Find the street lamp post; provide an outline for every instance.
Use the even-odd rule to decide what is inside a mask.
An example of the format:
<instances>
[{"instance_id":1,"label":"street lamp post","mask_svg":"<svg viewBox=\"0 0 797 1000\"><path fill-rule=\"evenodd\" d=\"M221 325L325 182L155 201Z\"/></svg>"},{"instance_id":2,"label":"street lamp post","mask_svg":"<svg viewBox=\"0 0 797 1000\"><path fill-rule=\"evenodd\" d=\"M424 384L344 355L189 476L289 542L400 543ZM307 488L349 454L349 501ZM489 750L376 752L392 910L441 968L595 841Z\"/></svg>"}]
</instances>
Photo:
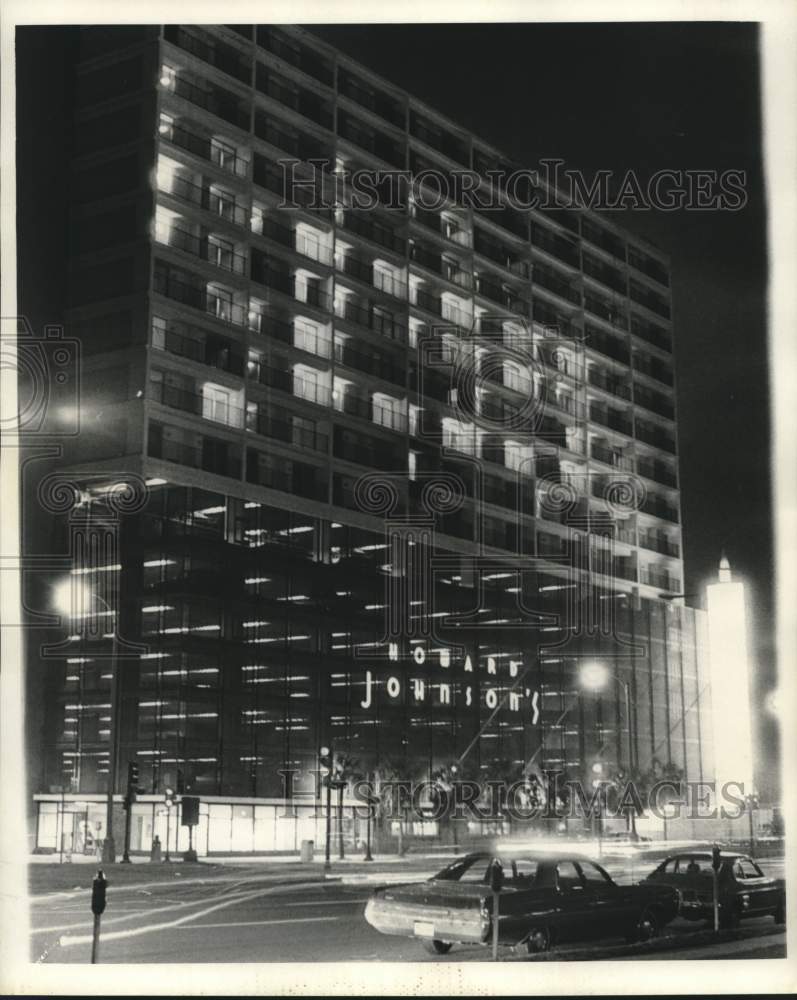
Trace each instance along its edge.
<instances>
[{"instance_id":1,"label":"street lamp post","mask_svg":"<svg viewBox=\"0 0 797 1000\"><path fill-rule=\"evenodd\" d=\"M113 833L113 800L117 781L118 763L120 752L120 740L121 692L118 675L118 632L116 615L104 598L71 578L66 578L56 589L55 602L58 610L71 618L84 617L91 612L92 599L97 602L105 609L111 619L112 627L110 708L111 706L108 782L106 802L106 829L103 844L102 859L104 863L114 863L116 859L115 843Z\"/></svg>"},{"instance_id":2,"label":"street lamp post","mask_svg":"<svg viewBox=\"0 0 797 1000\"><path fill-rule=\"evenodd\" d=\"M627 745L627 759L629 774L633 772L634 766L633 722L630 689L629 683L611 672L604 664L597 661L592 661L587 663L581 668L580 677L583 686L598 693L602 689L612 680L617 685L622 687L624 696L628 736ZM632 808L632 828L635 833L633 806Z\"/></svg>"}]
</instances>

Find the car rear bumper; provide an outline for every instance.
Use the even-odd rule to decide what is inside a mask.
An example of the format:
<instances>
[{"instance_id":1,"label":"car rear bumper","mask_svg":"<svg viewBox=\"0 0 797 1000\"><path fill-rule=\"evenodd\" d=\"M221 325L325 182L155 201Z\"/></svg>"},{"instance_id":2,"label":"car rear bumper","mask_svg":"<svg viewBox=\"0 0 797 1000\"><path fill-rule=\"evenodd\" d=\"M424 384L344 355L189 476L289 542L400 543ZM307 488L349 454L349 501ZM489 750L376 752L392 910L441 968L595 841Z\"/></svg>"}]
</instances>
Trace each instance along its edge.
<instances>
[{"instance_id":1,"label":"car rear bumper","mask_svg":"<svg viewBox=\"0 0 797 1000\"><path fill-rule=\"evenodd\" d=\"M481 943L486 940L490 925L489 917L477 908L462 909L427 906L405 902L372 898L367 903L364 914L366 921L379 932L385 934L459 942Z\"/></svg>"}]
</instances>

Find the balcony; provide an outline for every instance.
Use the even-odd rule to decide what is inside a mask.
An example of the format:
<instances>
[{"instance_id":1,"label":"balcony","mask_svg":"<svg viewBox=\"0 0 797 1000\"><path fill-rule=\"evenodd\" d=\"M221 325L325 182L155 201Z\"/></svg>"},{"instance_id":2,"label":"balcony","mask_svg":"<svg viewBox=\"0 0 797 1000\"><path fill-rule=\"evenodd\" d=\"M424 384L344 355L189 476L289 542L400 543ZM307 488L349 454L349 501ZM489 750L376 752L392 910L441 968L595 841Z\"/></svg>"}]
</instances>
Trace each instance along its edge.
<instances>
[{"instance_id":1,"label":"balcony","mask_svg":"<svg viewBox=\"0 0 797 1000\"><path fill-rule=\"evenodd\" d=\"M269 267L263 255L258 255L257 260L253 254L251 280L256 283L285 295L297 301L322 310L331 310L332 300L329 295L321 291L320 287L286 271L276 269Z\"/></svg>"},{"instance_id":2,"label":"balcony","mask_svg":"<svg viewBox=\"0 0 797 1000\"><path fill-rule=\"evenodd\" d=\"M535 297L532 303L532 317L534 321L549 329L555 329L558 336L575 340L581 338L581 331L564 315L544 301Z\"/></svg>"},{"instance_id":3,"label":"balcony","mask_svg":"<svg viewBox=\"0 0 797 1000\"><path fill-rule=\"evenodd\" d=\"M242 468L240 456L227 452L227 442L220 442L213 439L205 439L203 447L199 448L176 441L164 440L159 435L152 433L160 426L151 424L148 448L148 456L231 478L240 479Z\"/></svg>"},{"instance_id":4,"label":"balcony","mask_svg":"<svg viewBox=\"0 0 797 1000\"><path fill-rule=\"evenodd\" d=\"M670 593L678 593L681 589L681 580L670 576L666 572L649 568L644 568L641 572L641 583L651 586Z\"/></svg>"},{"instance_id":5,"label":"balcony","mask_svg":"<svg viewBox=\"0 0 797 1000\"><path fill-rule=\"evenodd\" d=\"M159 190L181 201L201 208L237 226L248 227L248 213L245 207L237 203L234 196L214 190L209 186L199 186L176 174L172 174L169 178L163 179L159 177L158 182Z\"/></svg>"},{"instance_id":6,"label":"balcony","mask_svg":"<svg viewBox=\"0 0 797 1000\"><path fill-rule=\"evenodd\" d=\"M210 395L199 393L188 389L162 383L149 382L147 397L153 401L177 410L190 413L231 428L243 428L243 410L226 400L221 400Z\"/></svg>"},{"instance_id":7,"label":"balcony","mask_svg":"<svg viewBox=\"0 0 797 1000\"><path fill-rule=\"evenodd\" d=\"M529 311L529 302L518 295L510 288L498 285L478 273L475 277L475 291L479 295L509 311L527 316Z\"/></svg>"},{"instance_id":8,"label":"balcony","mask_svg":"<svg viewBox=\"0 0 797 1000\"><path fill-rule=\"evenodd\" d=\"M362 258L351 252L337 254L335 258L335 265L338 270L368 285L396 298L405 299L407 295L407 283L394 274L385 272L374 266L373 262Z\"/></svg>"},{"instance_id":9,"label":"balcony","mask_svg":"<svg viewBox=\"0 0 797 1000\"><path fill-rule=\"evenodd\" d=\"M247 261L245 256L234 251L223 241L212 236L199 237L177 226L157 226L156 231L156 241L164 245L183 251L223 270L240 275L245 274Z\"/></svg>"},{"instance_id":10,"label":"balcony","mask_svg":"<svg viewBox=\"0 0 797 1000\"><path fill-rule=\"evenodd\" d=\"M635 315L632 315L631 327L631 331L633 335L640 338L662 350L668 353L672 353L672 341L670 336L667 331Z\"/></svg>"},{"instance_id":11,"label":"balcony","mask_svg":"<svg viewBox=\"0 0 797 1000\"><path fill-rule=\"evenodd\" d=\"M250 81L250 64L233 46L227 45L215 39L211 39L197 28L190 33L179 25L165 25L164 36L167 41L223 72L248 85Z\"/></svg>"},{"instance_id":12,"label":"balcony","mask_svg":"<svg viewBox=\"0 0 797 1000\"><path fill-rule=\"evenodd\" d=\"M257 380L260 384L286 393L327 408L331 404L332 398L331 389L322 383L295 373L289 369L276 368L263 361L256 362L250 360L247 364L247 374L249 378Z\"/></svg>"},{"instance_id":13,"label":"balcony","mask_svg":"<svg viewBox=\"0 0 797 1000\"><path fill-rule=\"evenodd\" d=\"M187 284L156 266L154 278L154 288L155 292L180 303L197 309L224 322L241 327L246 326L247 320L246 308L221 295L209 291L203 286Z\"/></svg>"},{"instance_id":14,"label":"balcony","mask_svg":"<svg viewBox=\"0 0 797 1000\"><path fill-rule=\"evenodd\" d=\"M627 365L630 361L630 351L626 342L587 323L585 341L588 347L612 359Z\"/></svg>"},{"instance_id":15,"label":"balcony","mask_svg":"<svg viewBox=\"0 0 797 1000\"><path fill-rule=\"evenodd\" d=\"M347 321L364 327L398 342L405 343L407 338L407 327L395 319L392 314L371 302L364 304L353 301L353 296L346 296L334 300L334 309L335 315Z\"/></svg>"},{"instance_id":16,"label":"balcony","mask_svg":"<svg viewBox=\"0 0 797 1000\"><path fill-rule=\"evenodd\" d=\"M255 136L304 161L313 160L331 161L331 155L327 144L294 129L290 130L277 120L258 108L255 117Z\"/></svg>"},{"instance_id":17,"label":"balcony","mask_svg":"<svg viewBox=\"0 0 797 1000\"><path fill-rule=\"evenodd\" d=\"M251 228L254 233L261 235L314 261L327 265L332 265L333 256L331 248L322 242L320 238L315 238L302 231L283 225L270 216L263 214L259 215L253 214L251 218Z\"/></svg>"},{"instance_id":18,"label":"balcony","mask_svg":"<svg viewBox=\"0 0 797 1000\"><path fill-rule=\"evenodd\" d=\"M641 354L635 352L633 356L633 366L636 371L665 385L672 387L674 383L674 378L672 370L666 365L658 360L649 356Z\"/></svg>"},{"instance_id":19,"label":"balcony","mask_svg":"<svg viewBox=\"0 0 797 1000\"><path fill-rule=\"evenodd\" d=\"M192 336L179 331L192 329L184 324L167 321L167 326L163 328L153 327L152 338L152 346L156 349L185 358L237 375L244 375L244 356L237 352L233 343L221 344L217 338L207 335L202 331L196 330Z\"/></svg>"},{"instance_id":20,"label":"balcony","mask_svg":"<svg viewBox=\"0 0 797 1000\"><path fill-rule=\"evenodd\" d=\"M333 120L331 111L321 99L311 92L302 89L268 71L265 65L258 62L256 69L256 87L258 92L274 100L326 129L331 129Z\"/></svg>"},{"instance_id":21,"label":"balcony","mask_svg":"<svg viewBox=\"0 0 797 1000\"><path fill-rule=\"evenodd\" d=\"M344 229L361 236L396 253L403 254L406 248L406 241L403 237L395 235L393 231L386 226L360 217L352 211L344 211L341 223Z\"/></svg>"},{"instance_id":22,"label":"balcony","mask_svg":"<svg viewBox=\"0 0 797 1000\"><path fill-rule=\"evenodd\" d=\"M218 87L208 85L202 87L179 75L175 75L171 80L171 87L167 87L166 92L171 92L210 113L230 123L243 130L249 131L249 109L237 96Z\"/></svg>"},{"instance_id":23,"label":"balcony","mask_svg":"<svg viewBox=\"0 0 797 1000\"><path fill-rule=\"evenodd\" d=\"M606 322L622 330L627 330L628 326L625 301L614 302L608 301L598 296L589 290L585 290L584 299L585 309Z\"/></svg>"},{"instance_id":24,"label":"balcony","mask_svg":"<svg viewBox=\"0 0 797 1000\"><path fill-rule=\"evenodd\" d=\"M578 245L565 237L554 233L532 221L531 236L533 246L540 249L562 261L574 268L580 268L580 258Z\"/></svg>"},{"instance_id":25,"label":"balcony","mask_svg":"<svg viewBox=\"0 0 797 1000\"><path fill-rule=\"evenodd\" d=\"M648 514L677 523L679 521L677 508L672 507L658 497L648 494L643 501L641 505L641 510Z\"/></svg>"},{"instance_id":26,"label":"balcony","mask_svg":"<svg viewBox=\"0 0 797 1000\"><path fill-rule=\"evenodd\" d=\"M344 139L399 170L404 166L404 152L403 147L376 130L369 128L344 111L339 111L338 120L338 135Z\"/></svg>"},{"instance_id":27,"label":"balcony","mask_svg":"<svg viewBox=\"0 0 797 1000\"><path fill-rule=\"evenodd\" d=\"M632 247L629 247L628 261L630 266L651 278L664 286L669 286L669 276L665 266L653 258L647 256L636 250Z\"/></svg>"},{"instance_id":28,"label":"balcony","mask_svg":"<svg viewBox=\"0 0 797 1000\"><path fill-rule=\"evenodd\" d=\"M590 385L597 387L619 398L626 400L631 400L631 389L630 385L613 378L592 366L588 368L588 380Z\"/></svg>"},{"instance_id":29,"label":"balcony","mask_svg":"<svg viewBox=\"0 0 797 1000\"><path fill-rule=\"evenodd\" d=\"M665 537L647 533L640 533L639 538L639 545L644 548L671 557L676 558L680 557L680 547Z\"/></svg>"},{"instance_id":30,"label":"balcony","mask_svg":"<svg viewBox=\"0 0 797 1000\"><path fill-rule=\"evenodd\" d=\"M674 439L667 435L661 432L659 428L654 426L645 424L639 420L636 420L635 435L637 439L648 444L675 455L676 448Z\"/></svg>"},{"instance_id":31,"label":"balcony","mask_svg":"<svg viewBox=\"0 0 797 1000\"><path fill-rule=\"evenodd\" d=\"M248 161L240 157L229 147L208 136L203 136L184 127L162 119L159 128L160 137L171 144L218 166L232 174L239 177L246 177L248 173Z\"/></svg>"},{"instance_id":32,"label":"balcony","mask_svg":"<svg viewBox=\"0 0 797 1000\"><path fill-rule=\"evenodd\" d=\"M634 463L632 458L623 455L611 449L606 448L594 442L591 444L590 453L591 457L624 472L634 472Z\"/></svg>"},{"instance_id":33,"label":"balcony","mask_svg":"<svg viewBox=\"0 0 797 1000\"><path fill-rule=\"evenodd\" d=\"M671 314L669 302L661 295L631 279L629 291L633 301L642 305L651 311L656 313L664 318L669 319Z\"/></svg>"},{"instance_id":34,"label":"balcony","mask_svg":"<svg viewBox=\"0 0 797 1000\"><path fill-rule=\"evenodd\" d=\"M600 227L587 218L582 218L582 236L592 244L599 247L604 251L622 261L626 260L625 247L623 240L611 232Z\"/></svg>"},{"instance_id":35,"label":"balcony","mask_svg":"<svg viewBox=\"0 0 797 1000\"><path fill-rule=\"evenodd\" d=\"M665 397L637 384L634 390L634 400L635 404L659 415L671 421L674 420L674 407L671 401Z\"/></svg>"},{"instance_id":36,"label":"balcony","mask_svg":"<svg viewBox=\"0 0 797 1000\"><path fill-rule=\"evenodd\" d=\"M366 354L344 343L335 342L335 358L338 363L345 366L403 387L406 379L406 370L390 359L377 354Z\"/></svg>"},{"instance_id":37,"label":"balcony","mask_svg":"<svg viewBox=\"0 0 797 1000\"><path fill-rule=\"evenodd\" d=\"M333 81L333 69L321 56L311 49L300 44L279 30L269 26L257 25L257 44L292 66L325 84L331 85Z\"/></svg>"},{"instance_id":38,"label":"balcony","mask_svg":"<svg viewBox=\"0 0 797 1000\"><path fill-rule=\"evenodd\" d=\"M330 436L315 429L307 428L289 421L282 420L263 414L259 414L254 426L248 428L260 435L287 444L296 445L310 450L327 453Z\"/></svg>"},{"instance_id":39,"label":"balcony","mask_svg":"<svg viewBox=\"0 0 797 1000\"><path fill-rule=\"evenodd\" d=\"M667 466L660 463L648 461L640 458L637 462L636 470L638 474L652 480L673 488L677 488L677 480L676 476Z\"/></svg>"},{"instance_id":40,"label":"balcony","mask_svg":"<svg viewBox=\"0 0 797 1000\"><path fill-rule=\"evenodd\" d=\"M403 128L405 121L405 115L404 108L387 96L375 92L358 81L346 70L342 68L339 71L338 90L339 94L352 100L363 107L394 125Z\"/></svg>"},{"instance_id":41,"label":"balcony","mask_svg":"<svg viewBox=\"0 0 797 1000\"><path fill-rule=\"evenodd\" d=\"M623 296L627 294L626 277L620 272L596 259L583 254L583 270L585 274Z\"/></svg>"},{"instance_id":42,"label":"balcony","mask_svg":"<svg viewBox=\"0 0 797 1000\"><path fill-rule=\"evenodd\" d=\"M604 426L628 436L632 436L632 421L622 414L615 411L603 409L593 403L589 407L589 419Z\"/></svg>"}]
</instances>

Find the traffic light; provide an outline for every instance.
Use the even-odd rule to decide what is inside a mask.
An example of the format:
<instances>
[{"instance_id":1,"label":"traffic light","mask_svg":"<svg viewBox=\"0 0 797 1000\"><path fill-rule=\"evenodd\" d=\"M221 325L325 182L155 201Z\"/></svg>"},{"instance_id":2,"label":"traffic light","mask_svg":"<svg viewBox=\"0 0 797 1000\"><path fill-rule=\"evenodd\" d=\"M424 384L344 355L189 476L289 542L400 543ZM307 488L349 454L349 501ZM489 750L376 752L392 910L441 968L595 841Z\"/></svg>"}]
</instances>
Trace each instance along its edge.
<instances>
[{"instance_id":1,"label":"traffic light","mask_svg":"<svg viewBox=\"0 0 797 1000\"><path fill-rule=\"evenodd\" d=\"M137 795L139 788L139 764L136 762L128 762L127 785L127 791L125 803L125 808L136 801Z\"/></svg>"},{"instance_id":2,"label":"traffic light","mask_svg":"<svg viewBox=\"0 0 797 1000\"><path fill-rule=\"evenodd\" d=\"M177 795L182 796L185 792L185 787L184 772L178 768L177 772L176 783L176 789Z\"/></svg>"},{"instance_id":3,"label":"traffic light","mask_svg":"<svg viewBox=\"0 0 797 1000\"><path fill-rule=\"evenodd\" d=\"M175 790L170 787L166 787L164 791L165 797L165 801L167 808L171 808L175 803Z\"/></svg>"},{"instance_id":4,"label":"traffic light","mask_svg":"<svg viewBox=\"0 0 797 1000\"><path fill-rule=\"evenodd\" d=\"M331 748L326 746L322 746L319 751L319 773L323 784L329 784L332 775L333 767L333 754Z\"/></svg>"},{"instance_id":5,"label":"traffic light","mask_svg":"<svg viewBox=\"0 0 797 1000\"><path fill-rule=\"evenodd\" d=\"M103 870L99 869L96 876L93 880L92 887L92 895L91 908L94 915L99 916L103 913L106 907L106 896L107 882Z\"/></svg>"},{"instance_id":6,"label":"traffic light","mask_svg":"<svg viewBox=\"0 0 797 1000\"><path fill-rule=\"evenodd\" d=\"M716 873L719 871L721 866L720 849L717 845L714 845L712 849L712 867Z\"/></svg>"}]
</instances>

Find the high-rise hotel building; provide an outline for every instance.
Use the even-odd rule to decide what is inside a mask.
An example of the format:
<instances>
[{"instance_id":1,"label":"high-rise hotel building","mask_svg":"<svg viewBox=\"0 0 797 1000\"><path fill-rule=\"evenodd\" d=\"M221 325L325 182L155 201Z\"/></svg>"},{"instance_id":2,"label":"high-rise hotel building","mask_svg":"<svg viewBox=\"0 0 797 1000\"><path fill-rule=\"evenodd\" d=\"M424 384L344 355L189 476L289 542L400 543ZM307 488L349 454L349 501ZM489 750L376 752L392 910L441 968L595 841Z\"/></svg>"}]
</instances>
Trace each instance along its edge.
<instances>
[{"instance_id":1,"label":"high-rise hotel building","mask_svg":"<svg viewBox=\"0 0 797 1000\"><path fill-rule=\"evenodd\" d=\"M163 825L163 790L174 786L202 797L199 852L278 849L323 834L309 772L326 744L365 774L421 780L457 762L461 773L513 781L540 767L586 778L595 764L644 770L656 759L699 779L712 773L699 613L684 607L669 275L666 257L641 239L586 210L512 207L496 184L500 208L475 205L433 180L463 171L512 173L504 154L303 30L285 26L172 26L82 29L77 65L70 190L68 334L82 345L81 432L57 474L79 484L70 504L51 507L54 536L70 542L73 607L60 639L31 669L47 670L38 801L38 847L54 848L65 829L77 850L88 829L101 837L112 740L117 740L115 788L123 795L128 761L139 763L141 794L133 812L133 848L145 850ZM364 170L422 175L411 196L365 208L351 206L351 175ZM104 493L108 485L136 476L147 483L146 502L119 512ZM94 637L78 626L88 600L104 625ZM283 771L297 771L291 790L299 821L285 813ZM119 704L110 704L114 666Z\"/></svg>"}]
</instances>

